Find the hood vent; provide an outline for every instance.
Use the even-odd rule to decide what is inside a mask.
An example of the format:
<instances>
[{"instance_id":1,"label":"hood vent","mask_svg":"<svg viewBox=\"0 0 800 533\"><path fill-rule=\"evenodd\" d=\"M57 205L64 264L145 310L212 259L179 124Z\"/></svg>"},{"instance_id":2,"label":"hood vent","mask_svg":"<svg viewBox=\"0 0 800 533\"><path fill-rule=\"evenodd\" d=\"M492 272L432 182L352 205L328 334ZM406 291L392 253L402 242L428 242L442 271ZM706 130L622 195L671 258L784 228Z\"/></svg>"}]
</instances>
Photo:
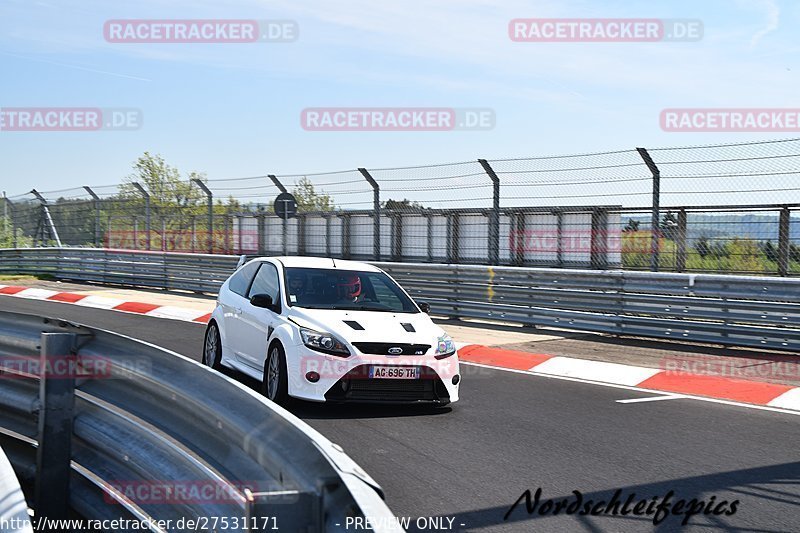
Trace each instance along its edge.
<instances>
[{"instance_id":1,"label":"hood vent","mask_svg":"<svg viewBox=\"0 0 800 533\"><path fill-rule=\"evenodd\" d=\"M406 330L405 331L413 333L416 332L416 331L412 324L408 323L401 323L402 327Z\"/></svg>"},{"instance_id":2,"label":"hood vent","mask_svg":"<svg viewBox=\"0 0 800 533\"><path fill-rule=\"evenodd\" d=\"M361 331L365 330L365 329L362 325L355 321L351 320L342 321L349 326L354 330L357 330Z\"/></svg>"}]
</instances>

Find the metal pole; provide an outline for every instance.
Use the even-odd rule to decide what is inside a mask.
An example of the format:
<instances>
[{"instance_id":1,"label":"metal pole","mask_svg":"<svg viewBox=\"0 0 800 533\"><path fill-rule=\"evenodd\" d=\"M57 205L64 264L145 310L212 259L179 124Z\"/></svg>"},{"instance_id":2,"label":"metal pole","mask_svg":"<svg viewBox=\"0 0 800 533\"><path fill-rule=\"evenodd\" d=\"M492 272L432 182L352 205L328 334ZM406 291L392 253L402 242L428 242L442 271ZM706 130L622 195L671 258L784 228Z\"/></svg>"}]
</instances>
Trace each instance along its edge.
<instances>
[{"instance_id":1,"label":"metal pole","mask_svg":"<svg viewBox=\"0 0 800 533\"><path fill-rule=\"evenodd\" d=\"M493 187L493 204L489 219L489 247L488 251L489 261L491 265L499 265L499 237L500 215L500 183L499 178L486 159L479 159L478 161L492 181Z\"/></svg>"},{"instance_id":2,"label":"metal pole","mask_svg":"<svg viewBox=\"0 0 800 533\"><path fill-rule=\"evenodd\" d=\"M780 210L779 221L778 259L778 274L784 277L788 275L790 258L790 212L788 207L785 207Z\"/></svg>"},{"instance_id":3,"label":"metal pole","mask_svg":"<svg viewBox=\"0 0 800 533\"><path fill-rule=\"evenodd\" d=\"M83 187L92 198L95 210L95 230L94 245L96 248L99 247L100 239L100 221L101 217L100 212L100 199L93 191L88 185Z\"/></svg>"},{"instance_id":4,"label":"metal pole","mask_svg":"<svg viewBox=\"0 0 800 533\"><path fill-rule=\"evenodd\" d=\"M41 205L43 221L39 221L46 223L50 233L50 236L56 241L57 247L61 248L62 244L53 220L50 213L47 200L35 189L32 189L31 193L40 201ZM45 246L44 237L44 227L42 224L42 245Z\"/></svg>"},{"instance_id":5,"label":"metal pole","mask_svg":"<svg viewBox=\"0 0 800 533\"><path fill-rule=\"evenodd\" d=\"M282 248L284 256L288 255L288 244L287 240L288 222L288 210L284 210L284 216L280 218L282 218L282 230L283 234L282 241ZM278 188L281 193L285 193L288 191L285 187L275 175L271 174L268 176L274 185ZM287 200L283 202L285 206L290 202Z\"/></svg>"},{"instance_id":6,"label":"metal pole","mask_svg":"<svg viewBox=\"0 0 800 533\"><path fill-rule=\"evenodd\" d=\"M660 171L645 148L636 148L652 175L652 207L651 230L651 271L657 272L659 269L659 236L660 232L659 228L660 222Z\"/></svg>"},{"instance_id":7,"label":"metal pole","mask_svg":"<svg viewBox=\"0 0 800 533\"><path fill-rule=\"evenodd\" d=\"M275 175L270 174L268 176L271 180L274 185L278 188L281 193L285 193L288 191L285 187L278 179Z\"/></svg>"},{"instance_id":8,"label":"metal pole","mask_svg":"<svg viewBox=\"0 0 800 533\"><path fill-rule=\"evenodd\" d=\"M207 195L207 213L208 235L208 253L213 253L213 194L211 191L200 179L195 178L190 181L194 183Z\"/></svg>"},{"instance_id":9,"label":"metal pole","mask_svg":"<svg viewBox=\"0 0 800 533\"><path fill-rule=\"evenodd\" d=\"M686 209L680 209L678 213L677 241L676 246L677 250L676 267L676 272L683 272L686 270L687 248L687 225L688 219Z\"/></svg>"},{"instance_id":10,"label":"metal pole","mask_svg":"<svg viewBox=\"0 0 800 533\"><path fill-rule=\"evenodd\" d=\"M373 189L373 216L374 220L373 239L373 254L376 261L381 261L381 220L380 189L378 184L371 175L366 168L358 168L359 171L370 185Z\"/></svg>"},{"instance_id":11,"label":"metal pole","mask_svg":"<svg viewBox=\"0 0 800 533\"><path fill-rule=\"evenodd\" d=\"M70 363L54 365L57 360L73 358L76 340L75 334L67 333L41 333L40 370L40 407L38 425L38 445L36 453L37 462L35 488L36 516L56 520L68 518L69 509L69 494L71 463L71 446L73 430L73 416L75 381L71 369L75 365ZM66 368L65 375L56 375L49 369L59 367Z\"/></svg>"},{"instance_id":12,"label":"metal pole","mask_svg":"<svg viewBox=\"0 0 800 533\"><path fill-rule=\"evenodd\" d=\"M151 250L151 225L150 202L150 194L137 182L133 182L132 185L139 190L145 200L145 221L146 243L146 250Z\"/></svg>"}]
</instances>

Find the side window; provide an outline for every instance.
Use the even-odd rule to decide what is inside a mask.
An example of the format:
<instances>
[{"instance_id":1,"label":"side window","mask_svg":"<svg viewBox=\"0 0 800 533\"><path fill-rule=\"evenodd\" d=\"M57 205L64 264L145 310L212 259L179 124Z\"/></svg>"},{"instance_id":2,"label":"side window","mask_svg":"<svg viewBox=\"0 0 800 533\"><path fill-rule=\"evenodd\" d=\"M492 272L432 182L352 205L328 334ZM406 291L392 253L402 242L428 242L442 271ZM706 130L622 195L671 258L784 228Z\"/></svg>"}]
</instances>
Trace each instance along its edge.
<instances>
[{"instance_id":1,"label":"side window","mask_svg":"<svg viewBox=\"0 0 800 533\"><path fill-rule=\"evenodd\" d=\"M228 287L231 291L241 296L245 297L252 280L261 263L256 262L244 266L235 273L231 278L229 282Z\"/></svg>"},{"instance_id":2,"label":"side window","mask_svg":"<svg viewBox=\"0 0 800 533\"><path fill-rule=\"evenodd\" d=\"M267 294L271 296L274 303L280 303L279 294L279 279L277 270L274 265L267 263L263 263L254 280L247 297L250 298L256 294Z\"/></svg>"}]
</instances>

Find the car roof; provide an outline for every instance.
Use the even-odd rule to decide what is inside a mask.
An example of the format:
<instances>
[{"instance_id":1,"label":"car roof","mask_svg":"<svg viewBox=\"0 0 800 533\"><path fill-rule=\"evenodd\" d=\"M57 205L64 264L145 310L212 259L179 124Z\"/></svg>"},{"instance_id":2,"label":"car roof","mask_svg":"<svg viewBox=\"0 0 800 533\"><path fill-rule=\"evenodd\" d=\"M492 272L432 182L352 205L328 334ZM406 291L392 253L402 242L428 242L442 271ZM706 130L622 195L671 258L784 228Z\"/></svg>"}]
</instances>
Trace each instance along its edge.
<instances>
[{"instance_id":1,"label":"car roof","mask_svg":"<svg viewBox=\"0 0 800 533\"><path fill-rule=\"evenodd\" d=\"M369 263L336 259L317 257L285 256L278 256L276 257L258 258L262 260L275 260L290 268L312 268L336 270L352 270L376 272L381 270Z\"/></svg>"}]
</instances>

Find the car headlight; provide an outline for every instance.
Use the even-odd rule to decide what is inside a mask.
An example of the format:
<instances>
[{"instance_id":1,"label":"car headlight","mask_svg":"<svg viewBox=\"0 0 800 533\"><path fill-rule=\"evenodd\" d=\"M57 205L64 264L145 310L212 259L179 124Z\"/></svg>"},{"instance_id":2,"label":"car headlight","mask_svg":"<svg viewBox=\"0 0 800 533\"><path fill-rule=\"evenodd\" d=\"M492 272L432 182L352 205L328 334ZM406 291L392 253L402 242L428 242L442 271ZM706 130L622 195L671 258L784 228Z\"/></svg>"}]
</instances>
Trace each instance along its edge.
<instances>
[{"instance_id":1,"label":"car headlight","mask_svg":"<svg viewBox=\"0 0 800 533\"><path fill-rule=\"evenodd\" d=\"M438 359L442 359L450 356L454 354L456 350L454 342L449 335L446 334L437 338L437 343L436 347L435 356Z\"/></svg>"},{"instance_id":2,"label":"car headlight","mask_svg":"<svg viewBox=\"0 0 800 533\"><path fill-rule=\"evenodd\" d=\"M350 351L341 341L331 334L316 331L304 328L300 328L300 335L305 346L316 351L328 354L347 357L351 355Z\"/></svg>"}]
</instances>

